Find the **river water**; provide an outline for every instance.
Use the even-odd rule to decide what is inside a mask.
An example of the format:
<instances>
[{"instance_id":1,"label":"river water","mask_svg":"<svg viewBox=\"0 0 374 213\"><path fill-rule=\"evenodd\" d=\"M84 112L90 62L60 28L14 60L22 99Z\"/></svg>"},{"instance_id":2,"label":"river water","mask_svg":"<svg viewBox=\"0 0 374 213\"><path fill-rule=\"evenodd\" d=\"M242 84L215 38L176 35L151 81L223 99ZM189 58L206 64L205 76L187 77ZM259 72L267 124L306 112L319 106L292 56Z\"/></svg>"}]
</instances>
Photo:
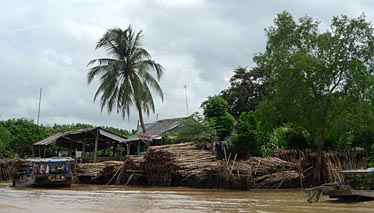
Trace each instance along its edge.
<instances>
[{"instance_id":1,"label":"river water","mask_svg":"<svg viewBox=\"0 0 374 213\"><path fill-rule=\"evenodd\" d=\"M40 213L47 212L154 212L189 212L244 212L267 213L283 212L292 213L309 212L307 213L332 212L336 213L361 212L374 212L374 201L370 201L353 203L342 203L323 197L322 202L309 204L303 190L262 190L240 191L208 190L185 188L146 188L122 186L75 185L69 188L55 189L13 188L10 183L3 183L0 183L0 212L36 212Z\"/></svg>"}]
</instances>

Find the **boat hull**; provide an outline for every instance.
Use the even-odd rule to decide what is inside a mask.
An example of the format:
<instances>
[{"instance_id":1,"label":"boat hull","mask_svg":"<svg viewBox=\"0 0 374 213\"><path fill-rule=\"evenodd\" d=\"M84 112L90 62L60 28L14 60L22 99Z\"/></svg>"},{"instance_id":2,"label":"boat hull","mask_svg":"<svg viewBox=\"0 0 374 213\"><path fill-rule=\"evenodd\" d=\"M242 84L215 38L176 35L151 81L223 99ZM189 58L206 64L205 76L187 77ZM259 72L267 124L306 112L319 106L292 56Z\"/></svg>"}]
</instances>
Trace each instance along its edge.
<instances>
[{"instance_id":1,"label":"boat hull","mask_svg":"<svg viewBox=\"0 0 374 213\"><path fill-rule=\"evenodd\" d=\"M67 187L71 186L73 182L73 178L71 174L56 175L54 174L45 174L43 175L23 175L16 177L13 181L13 186L16 187Z\"/></svg>"}]
</instances>

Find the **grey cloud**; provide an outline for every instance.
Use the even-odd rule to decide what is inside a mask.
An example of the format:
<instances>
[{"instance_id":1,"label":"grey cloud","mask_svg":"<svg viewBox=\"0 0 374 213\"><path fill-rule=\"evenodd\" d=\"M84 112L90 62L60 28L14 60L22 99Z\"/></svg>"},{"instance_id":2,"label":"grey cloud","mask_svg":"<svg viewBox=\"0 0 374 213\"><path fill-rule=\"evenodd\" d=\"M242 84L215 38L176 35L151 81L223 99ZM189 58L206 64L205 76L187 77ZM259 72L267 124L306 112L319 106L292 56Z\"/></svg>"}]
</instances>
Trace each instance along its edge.
<instances>
[{"instance_id":1,"label":"grey cloud","mask_svg":"<svg viewBox=\"0 0 374 213\"><path fill-rule=\"evenodd\" d=\"M137 114L134 109L128 121L114 112L109 115L106 111L100 112L99 102L93 103L93 96L97 87L97 82L87 86L87 63L90 59L105 56L105 51L95 51L95 43L108 28L117 27L125 28L130 24L137 30L143 29L144 36L143 41L145 48L151 52L154 59L165 67L165 75L160 82L165 94L164 103L156 97L156 112L145 119L149 122L156 120L157 114L159 119L186 115L185 96L183 85L187 85L189 112L199 111L201 102L207 97L218 93L229 85L227 80L232 74L232 70L238 66L254 66L251 58L257 53L264 50L266 38L263 30L273 24L273 20L277 13L288 10L297 18L307 14L321 21L324 28L328 27L332 16L343 14L355 17L365 12L369 21L374 22L374 6L370 0L350 1L346 0L318 1L297 0L261 1L192 0L176 1L167 0L125 1L86 0L57 2L53 1L9 1L0 8L0 86L0 119L19 117L36 118L39 92L39 88L43 87L41 120L42 124L86 122L96 125L113 126L128 129L136 128Z\"/></svg>"}]
</instances>

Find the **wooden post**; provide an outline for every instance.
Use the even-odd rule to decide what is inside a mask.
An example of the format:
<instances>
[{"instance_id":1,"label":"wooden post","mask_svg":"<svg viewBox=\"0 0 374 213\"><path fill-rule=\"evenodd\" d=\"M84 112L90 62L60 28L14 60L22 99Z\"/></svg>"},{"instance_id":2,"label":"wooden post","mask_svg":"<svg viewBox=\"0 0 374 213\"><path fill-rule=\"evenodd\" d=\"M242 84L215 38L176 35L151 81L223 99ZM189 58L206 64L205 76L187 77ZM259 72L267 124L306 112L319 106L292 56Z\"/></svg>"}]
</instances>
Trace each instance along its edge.
<instances>
[{"instance_id":1,"label":"wooden post","mask_svg":"<svg viewBox=\"0 0 374 213\"><path fill-rule=\"evenodd\" d=\"M69 153L70 157L73 157L72 152L72 141L70 141L70 148Z\"/></svg>"},{"instance_id":2,"label":"wooden post","mask_svg":"<svg viewBox=\"0 0 374 213\"><path fill-rule=\"evenodd\" d=\"M127 155L130 155L130 143L129 141L126 145L127 149L126 152L127 150Z\"/></svg>"},{"instance_id":3,"label":"wooden post","mask_svg":"<svg viewBox=\"0 0 374 213\"><path fill-rule=\"evenodd\" d=\"M82 147L82 157L81 155L82 158L85 157L85 147L86 143L85 145L85 140L81 143L83 144Z\"/></svg>"},{"instance_id":4,"label":"wooden post","mask_svg":"<svg viewBox=\"0 0 374 213\"><path fill-rule=\"evenodd\" d=\"M116 157L115 156L116 149L117 145L117 143L114 143L112 150L112 158Z\"/></svg>"},{"instance_id":5,"label":"wooden post","mask_svg":"<svg viewBox=\"0 0 374 213\"><path fill-rule=\"evenodd\" d=\"M98 162L97 161L97 154L98 146L99 132L99 128L97 128L96 138L95 141L94 156L94 163Z\"/></svg>"}]
</instances>

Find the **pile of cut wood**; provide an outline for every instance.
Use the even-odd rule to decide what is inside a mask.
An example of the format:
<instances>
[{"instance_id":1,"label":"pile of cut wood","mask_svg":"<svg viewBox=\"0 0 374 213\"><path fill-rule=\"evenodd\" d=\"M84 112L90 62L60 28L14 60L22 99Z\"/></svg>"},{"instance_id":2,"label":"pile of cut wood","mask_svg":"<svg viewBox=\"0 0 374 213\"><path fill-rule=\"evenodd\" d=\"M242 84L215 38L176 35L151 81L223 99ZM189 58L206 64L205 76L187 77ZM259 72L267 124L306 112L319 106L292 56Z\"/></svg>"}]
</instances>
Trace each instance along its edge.
<instances>
[{"instance_id":1,"label":"pile of cut wood","mask_svg":"<svg viewBox=\"0 0 374 213\"><path fill-rule=\"evenodd\" d=\"M128 155L130 156L126 156L126 159L122 167L112 178L107 184L114 184L119 185L117 184L134 185L145 185L144 168L144 161L145 161L143 156L138 156Z\"/></svg>"},{"instance_id":2,"label":"pile of cut wood","mask_svg":"<svg viewBox=\"0 0 374 213\"><path fill-rule=\"evenodd\" d=\"M208 187L212 182L212 178L221 170L221 164L209 150L205 150L197 143L190 142L188 143L184 143L159 146L151 146L145 156L145 168L148 185L169 186L179 186Z\"/></svg>"},{"instance_id":3,"label":"pile of cut wood","mask_svg":"<svg viewBox=\"0 0 374 213\"><path fill-rule=\"evenodd\" d=\"M143 156L127 156L125 161L107 161L96 163L91 163L77 164L74 172L77 177L80 183L95 184L129 184L131 180L134 185L139 175L137 176L133 174L142 174L142 171L144 171L144 160Z\"/></svg>"},{"instance_id":4,"label":"pile of cut wood","mask_svg":"<svg viewBox=\"0 0 374 213\"><path fill-rule=\"evenodd\" d=\"M278 152L276 156L267 158L253 157L246 161L236 161L235 157L225 157L222 161L215 158L210 151L204 150L199 144L191 142L192 143L185 143L150 147L145 157L145 166L147 181L149 185L170 186L187 186L209 188L223 188L240 189L259 188L263 189L286 188L294 188L308 186L312 183L316 159L316 153L308 151L288 150ZM359 168L363 163L361 154L354 152L323 152L322 157L322 174L323 182L343 181L343 178L339 171L344 169Z\"/></svg>"},{"instance_id":5,"label":"pile of cut wood","mask_svg":"<svg viewBox=\"0 0 374 213\"><path fill-rule=\"evenodd\" d=\"M232 163L230 170L225 170L233 176L233 180L238 179L242 180L237 184L243 184L243 180L246 181L247 188L269 189L278 188L298 187L303 176L297 164L290 162L285 161L275 157L262 158L256 157L252 157L249 161L229 162ZM223 165L228 165L227 163Z\"/></svg>"},{"instance_id":6,"label":"pile of cut wood","mask_svg":"<svg viewBox=\"0 0 374 213\"><path fill-rule=\"evenodd\" d=\"M80 183L87 183L102 184L106 184L115 173L121 169L124 163L125 162L119 161L104 161L106 162L94 163L76 164L74 173L77 176Z\"/></svg>"},{"instance_id":7,"label":"pile of cut wood","mask_svg":"<svg viewBox=\"0 0 374 213\"><path fill-rule=\"evenodd\" d=\"M345 151L347 152L321 152L321 166L322 170L321 174L322 182L342 182L344 178L340 171L343 170L365 168L364 153L362 152ZM308 186L312 185L314 172L317 159L317 153L313 152L309 150L301 151L303 150L280 150L276 153L276 157L277 157L288 162L296 163L299 167L303 174L303 185Z\"/></svg>"},{"instance_id":8,"label":"pile of cut wood","mask_svg":"<svg viewBox=\"0 0 374 213\"><path fill-rule=\"evenodd\" d=\"M28 170L28 169L31 165L30 163L22 159L18 158L14 159L8 160L7 165L8 163L8 170L9 178L13 178L17 176L18 175L26 174Z\"/></svg>"},{"instance_id":9,"label":"pile of cut wood","mask_svg":"<svg viewBox=\"0 0 374 213\"><path fill-rule=\"evenodd\" d=\"M0 159L0 181L8 180L13 177L18 173L26 173L29 165L27 163L20 159Z\"/></svg>"}]
</instances>

